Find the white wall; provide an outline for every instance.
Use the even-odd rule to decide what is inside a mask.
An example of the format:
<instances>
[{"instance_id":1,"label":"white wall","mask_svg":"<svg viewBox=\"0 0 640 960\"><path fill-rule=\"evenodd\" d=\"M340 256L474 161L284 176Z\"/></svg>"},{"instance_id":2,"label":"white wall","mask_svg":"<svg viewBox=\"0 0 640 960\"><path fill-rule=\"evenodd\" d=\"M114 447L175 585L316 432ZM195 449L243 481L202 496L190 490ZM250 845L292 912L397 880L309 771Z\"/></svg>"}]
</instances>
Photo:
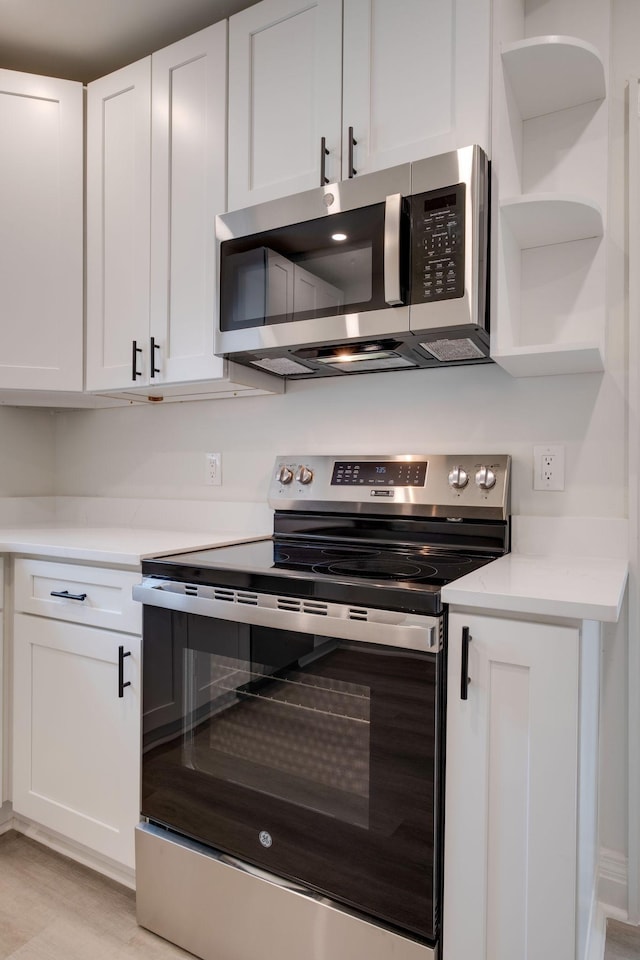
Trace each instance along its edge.
<instances>
[{"instance_id":1,"label":"white wall","mask_svg":"<svg viewBox=\"0 0 640 960\"><path fill-rule=\"evenodd\" d=\"M59 413L57 420L56 490L63 494L138 497L257 500L265 497L271 468L277 453L507 452L514 457L513 512L522 514L619 517L625 514L624 400L614 374L513 379L494 364L453 369L376 374L293 383L283 395ZM566 443L566 492L542 493L532 490L532 444L552 441ZM204 452L223 452L223 487L215 488L204 485Z\"/></svg>"},{"instance_id":2,"label":"white wall","mask_svg":"<svg viewBox=\"0 0 640 960\"><path fill-rule=\"evenodd\" d=\"M54 484L55 417L48 411L0 407L0 497L47 496L53 494Z\"/></svg>"}]
</instances>

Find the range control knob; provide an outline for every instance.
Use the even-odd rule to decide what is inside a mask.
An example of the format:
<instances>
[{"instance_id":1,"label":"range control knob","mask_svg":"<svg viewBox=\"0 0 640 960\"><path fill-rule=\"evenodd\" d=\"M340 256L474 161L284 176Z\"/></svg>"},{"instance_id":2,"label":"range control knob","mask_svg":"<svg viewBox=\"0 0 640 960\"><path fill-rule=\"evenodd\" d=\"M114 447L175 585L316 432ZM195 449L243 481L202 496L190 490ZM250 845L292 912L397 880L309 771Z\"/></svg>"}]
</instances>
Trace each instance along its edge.
<instances>
[{"instance_id":1,"label":"range control knob","mask_svg":"<svg viewBox=\"0 0 640 960\"><path fill-rule=\"evenodd\" d=\"M277 474L277 479L283 484L288 484L292 481L294 476L293 472L290 468L285 465L282 465L279 470Z\"/></svg>"},{"instance_id":2,"label":"range control knob","mask_svg":"<svg viewBox=\"0 0 640 960\"><path fill-rule=\"evenodd\" d=\"M454 466L448 475L448 481L450 486L455 489L463 489L468 484L469 478L467 472L460 466Z\"/></svg>"},{"instance_id":3,"label":"range control knob","mask_svg":"<svg viewBox=\"0 0 640 960\"><path fill-rule=\"evenodd\" d=\"M478 487L484 490L488 490L495 486L497 478L494 471L489 467L483 465L478 470L476 474L475 481Z\"/></svg>"},{"instance_id":4,"label":"range control knob","mask_svg":"<svg viewBox=\"0 0 640 960\"><path fill-rule=\"evenodd\" d=\"M298 470L296 476L297 481L304 485L308 484L312 481L313 477L313 473L311 469L306 466L301 466Z\"/></svg>"}]
</instances>

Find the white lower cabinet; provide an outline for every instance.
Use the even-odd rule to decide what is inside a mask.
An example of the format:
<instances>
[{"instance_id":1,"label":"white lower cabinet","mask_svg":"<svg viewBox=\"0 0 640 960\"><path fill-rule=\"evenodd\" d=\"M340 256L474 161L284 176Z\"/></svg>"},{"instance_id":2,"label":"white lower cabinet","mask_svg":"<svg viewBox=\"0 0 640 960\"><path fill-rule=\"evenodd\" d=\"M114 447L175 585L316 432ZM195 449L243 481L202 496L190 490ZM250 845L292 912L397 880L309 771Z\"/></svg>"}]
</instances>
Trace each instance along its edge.
<instances>
[{"instance_id":1,"label":"white lower cabinet","mask_svg":"<svg viewBox=\"0 0 640 960\"><path fill-rule=\"evenodd\" d=\"M94 605L90 585L83 600L58 597L60 608L52 617L15 612L13 639L13 812L127 868L134 868L134 829L140 818L140 636L72 621ZM16 561L16 582L26 579L20 564L37 568L40 561ZM59 567L62 580L65 564L41 564L49 577L53 566ZM88 568L96 581L99 570ZM114 571L103 571L110 579ZM75 597L83 596L70 589ZM133 575L120 573L126 579Z\"/></svg>"},{"instance_id":2,"label":"white lower cabinet","mask_svg":"<svg viewBox=\"0 0 640 960\"><path fill-rule=\"evenodd\" d=\"M547 960L551 943L555 960L583 958L596 873L599 628L598 624L558 625L461 612L450 612L448 658L445 858L443 929L443 954L446 960ZM463 671L464 628L468 628L468 669ZM465 699L464 676L469 678Z\"/></svg>"}]
</instances>

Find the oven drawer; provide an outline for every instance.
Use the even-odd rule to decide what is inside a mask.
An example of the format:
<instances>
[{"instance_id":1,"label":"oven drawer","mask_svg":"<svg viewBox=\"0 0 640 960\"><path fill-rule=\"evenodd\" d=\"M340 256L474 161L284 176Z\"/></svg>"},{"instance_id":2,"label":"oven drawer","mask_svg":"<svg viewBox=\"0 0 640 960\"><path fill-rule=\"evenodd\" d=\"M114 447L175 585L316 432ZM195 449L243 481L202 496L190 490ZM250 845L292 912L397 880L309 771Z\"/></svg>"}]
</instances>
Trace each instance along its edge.
<instances>
[{"instance_id":1,"label":"oven drawer","mask_svg":"<svg viewBox=\"0 0 640 960\"><path fill-rule=\"evenodd\" d=\"M135 634L141 634L141 607L131 599L133 585L139 582L140 576L138 572L28 559L17 559L15 563L14 607L16 612L21 612Z\"/></svg>"}]
</instances>

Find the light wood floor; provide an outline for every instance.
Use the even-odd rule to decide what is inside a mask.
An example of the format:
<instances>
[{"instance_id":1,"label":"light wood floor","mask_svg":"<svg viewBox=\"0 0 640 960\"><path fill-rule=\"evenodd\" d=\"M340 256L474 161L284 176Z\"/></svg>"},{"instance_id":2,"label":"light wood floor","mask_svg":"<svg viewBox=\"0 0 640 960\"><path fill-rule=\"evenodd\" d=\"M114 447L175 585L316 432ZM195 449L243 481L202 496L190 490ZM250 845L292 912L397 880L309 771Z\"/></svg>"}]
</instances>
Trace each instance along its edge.
<instances>
[{"instance_id":1,"label":"light wood floor","mask_svg":"<svg viewBox=\"0 0 640 960\"><path fill-rule=\"evenodd\" d=\"M11 831L0 836L0 960L141 960L194 960L191 955L137 926L135 915L135 896L132 891L58 854L20 834ZM640 960L640 929L609 920L605 960Z\"/></svg>"},{"instance_id":2,"label":"light wood floor","mask_svg":"<svg viewBox=\"0 0 640 960\"><path fill-rule=\"evenodd\" d=\"M638 960L640 956L640 928L609 920L607 927L607 940L605 956L605 960Z\"/></svg>"},{"instance_id":3,"label":"light wood floor","mask_svg":"<svg viewBox=\"0 0 640 960\"><path fill-rule=\"evenodd\" d=\"M135 916L135 894L131 890L82 866L15 832L11 831L0 836L0 960L148 960L193 959L192 955L185 952L137 926Z\"/></svg>"}]
</instances>

